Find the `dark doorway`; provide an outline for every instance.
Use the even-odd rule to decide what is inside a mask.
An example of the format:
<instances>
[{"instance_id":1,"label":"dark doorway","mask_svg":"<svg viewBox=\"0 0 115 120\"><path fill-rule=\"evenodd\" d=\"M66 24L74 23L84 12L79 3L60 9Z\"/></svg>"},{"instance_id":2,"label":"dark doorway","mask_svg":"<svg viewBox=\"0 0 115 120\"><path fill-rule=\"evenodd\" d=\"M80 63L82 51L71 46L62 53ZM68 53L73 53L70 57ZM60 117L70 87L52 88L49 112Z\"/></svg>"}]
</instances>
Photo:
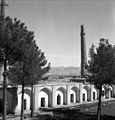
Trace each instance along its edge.
<instances>
[{"instance_id":1,"label":"dark doorway","mask_svg":"<svg viewBox=\"0 0 115 120\"><path fill-rule=\"evenodd\" d=\"M103 89L102 94L103 98L105 93Z\"/></svg>"},{"instance_id":2,"label":"dark doorway","mask_svg":"<svg viewBox=\"0 0 115 120\"><path fill-rule=\"evenodd\" d=\"M27 102L26 98L25 100L24 98L24 110L26 110Z\"/></svg>"},{"instance_id":3,"label":"dark doorway","mask_svg":"<svg viewBox=\"0 0 115 120\"><path fill-rule=\"evenodd\" d=\"M3 99L0 99L0 113L3 113Z\"/></svg>"},{"instance_id":4,"label":"dark doorway","mask_svg":"<svg viewBox=\"0 0 115 120\"><path fill-rule=\"evenodd\" d=\"M45 107L45 98L43 98L45 97L41 98L41 107Z\"/></svg>"},{"instance_id":5,"label":"dark doorway","mask_svg":"<svg viewBox=\"0 0 115 120\"><path fill-rule=\"evenodd\" d=\"M95 92L93 92L93 100L95 100Z\"/></svg>"},{"instance_id":6,"label":"dark doorway","mask_svg":"<svg viewBox=\"0 0 115 120\"><path fill-rule=\"evenodd\" d=\"M57 100L57 105L60 105L61 103L61 97L58 93Z\"/></svg>"},{"instance_id":7,"label":"dark doorway","mask_svg":"<svg viewBox=\"0 0 115 120\"><path fill-rule=\"evenodd\" d=\"M83 93L83 101L85 101L85 93Z\"/></svg>"},{"instance_id":8,"label":"dark doorway","mask_svg":"<svg viewBox=\"0 0 115 120\"><path fill-rule=\"evenodd\" d=\"M114 91L110 90L110 95L111 99L113 96L113 92Z\"/></svg>"},{"instance_id":9,"label":"dark doorway","mask_svg":"<svg viewBox=\"0 0 115 120\"><path fill-rule=\"evenodd\" d=\"M70 102L74 102L74 94L70 94Z\"/></svg>"}]
</instances>

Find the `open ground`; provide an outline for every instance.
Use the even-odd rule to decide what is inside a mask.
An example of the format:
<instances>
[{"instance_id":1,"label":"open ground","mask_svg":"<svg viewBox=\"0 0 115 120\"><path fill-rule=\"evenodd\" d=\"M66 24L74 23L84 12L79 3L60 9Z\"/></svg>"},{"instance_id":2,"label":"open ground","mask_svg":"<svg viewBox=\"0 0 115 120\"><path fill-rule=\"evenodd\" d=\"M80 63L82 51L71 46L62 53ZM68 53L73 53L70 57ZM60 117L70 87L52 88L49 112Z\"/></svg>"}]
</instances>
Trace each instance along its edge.
<instances>
[{"instance_id":1,"label":"open ground","mask_svg":"<svg viewBox=\"0 0 115 120\"><path fill-rule=\"evenodd\" d=\"M97 102L94 103L86 104L77 105L68 107L58 108L49 108L51 109L42 108L37 112L34 113L34 117L32 118L29 117L29 114L25 114L24 117L25 120L96 120L97 104ZM115 100L110 100L112 101L106 101L102 102L102 109L101 116L101 120L115 120ZM8 118L8 120L19 120L20 118L20 116L18 115L9 116L11 115L7 116ZM2 118L0 119L2 120Z\"/></svg>"}]
</instances>

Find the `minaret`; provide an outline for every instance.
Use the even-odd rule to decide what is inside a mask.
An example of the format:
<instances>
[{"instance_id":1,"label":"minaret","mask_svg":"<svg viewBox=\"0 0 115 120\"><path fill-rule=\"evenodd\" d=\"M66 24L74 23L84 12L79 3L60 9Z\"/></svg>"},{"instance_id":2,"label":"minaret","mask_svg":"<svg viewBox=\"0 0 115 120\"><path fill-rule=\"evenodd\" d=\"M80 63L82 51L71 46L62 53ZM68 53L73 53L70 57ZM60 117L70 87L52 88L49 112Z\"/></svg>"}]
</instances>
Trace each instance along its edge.
<instances>
[{"instance_id":1,"label":"minaret","mask_svg":"<svg viewBox=\"0 0 115 120\"><path fill-rule=\"evenodd\" d=\"M81 25L81 76L82 78L85 77L86 70L85 69L85 68L87 64L87 58L86 45L85 36L84 27L85 26Z\"/></svg>"},{"instance_id":2,"label":"minaret","mask_svg":"<svg viewBox=\"0 0 115 120\"><path fill-rule=\"evenodd\" d=\"M3 76L3 120L6 120L7 110L7 105L6 107L7 101L7 80L6 76L7 66L6 64L8 63L4 60L4 66L3 67L5 75L4 73ZM8 6L8 4L6 0L1 0L0 8L1 6L0 15L1 15L3 19L3 23L4 25L4 20L6 13L6 9ZM3 71L0 72L1 74L2 72ZM1 69L2 71L2 68Z\"/></svg>"},{"instance_id":3,"label":"minaret","mask_svg":"<svg viewBox=\"0 0 115 120\"><path fill-rule=\"evenodd\" d=\"M1 16L5 16L6 14L6 10L8 6L8 1L6 0L1 0L1 4L0 5L1 5L1 9L0 14Z\"/></svg>"},{"instance_id":4,"label":"minaret","mask_svg":"<svg viewBox=\"0 0 115 120\"><path fill-rule=\"evenodd\" d=\"M1 0L0 7L0 16L4 16L5 17L7 6L8 8L8 1L6 0ZM3 66L0 66L0 81L4 80L3 79L3 75L2 77L3 72L3 68L4 70Z\"/></svg>"}]
</instances>

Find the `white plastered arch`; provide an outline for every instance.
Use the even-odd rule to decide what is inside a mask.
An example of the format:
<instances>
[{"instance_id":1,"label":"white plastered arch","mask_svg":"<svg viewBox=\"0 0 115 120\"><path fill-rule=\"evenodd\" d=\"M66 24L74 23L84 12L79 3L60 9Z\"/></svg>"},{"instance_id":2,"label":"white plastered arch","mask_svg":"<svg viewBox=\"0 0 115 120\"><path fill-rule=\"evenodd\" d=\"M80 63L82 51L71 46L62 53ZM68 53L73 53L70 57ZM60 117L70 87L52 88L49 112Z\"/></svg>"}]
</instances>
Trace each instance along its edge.
<instances>
[{"instance_id":1,"label":"white plastered arch","mask_svg":"<svg viewBox=\"0 0 115 120\"><path fill-rule=\"evenodd\" d=\"M24 110L30 110L30 96L28 94L24 93L24 99L26 99L26 109ZM16 107L16 111L20 111L21 109L21 101L22 93L19 93L18 96L18 103Z\"/></svg>"},{"instance_id":2,"label":"white plastered arch","mask_svg":"<svg viewBox=\"0 0 115 120\"><path fill-rule=\"evenodd\" d=\"M113 96L113 87L111 86L109 86L109 98L112 98Z\"/></svg>"},{"instance_id":3,"label":"white plastered arch","mask_svg":"<svg viewBox=\"0 0 115 120\"><path fill-rule=\"evenodd\" d=\"M39 103L39 107L43 107L41 105L41 99L43 99L43 97L45 101L44 106L44 107L48 107L48 94L46 92L42 91L39 92L39 97L38 101Z\"/></svg>"}]
</instances>

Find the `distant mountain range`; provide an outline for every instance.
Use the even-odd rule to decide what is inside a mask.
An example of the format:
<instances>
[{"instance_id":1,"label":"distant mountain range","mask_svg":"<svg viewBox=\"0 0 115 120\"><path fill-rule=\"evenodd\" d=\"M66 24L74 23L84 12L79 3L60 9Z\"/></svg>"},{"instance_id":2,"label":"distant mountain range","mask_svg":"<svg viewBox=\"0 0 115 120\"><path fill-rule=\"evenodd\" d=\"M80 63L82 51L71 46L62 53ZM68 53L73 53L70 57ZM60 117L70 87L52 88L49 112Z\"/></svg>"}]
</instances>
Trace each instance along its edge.
<instances>
[{"instance_id":1,"label":"distant mountain range","mask_svg":"<svg viewBox=\"0 0 115 120\"><path fill-rule=\"evenodd\" d=\"M49 75L56 76L80 76L80 67L51 67L50 72L49 70Z\"/></svg>"}]
</instances>

